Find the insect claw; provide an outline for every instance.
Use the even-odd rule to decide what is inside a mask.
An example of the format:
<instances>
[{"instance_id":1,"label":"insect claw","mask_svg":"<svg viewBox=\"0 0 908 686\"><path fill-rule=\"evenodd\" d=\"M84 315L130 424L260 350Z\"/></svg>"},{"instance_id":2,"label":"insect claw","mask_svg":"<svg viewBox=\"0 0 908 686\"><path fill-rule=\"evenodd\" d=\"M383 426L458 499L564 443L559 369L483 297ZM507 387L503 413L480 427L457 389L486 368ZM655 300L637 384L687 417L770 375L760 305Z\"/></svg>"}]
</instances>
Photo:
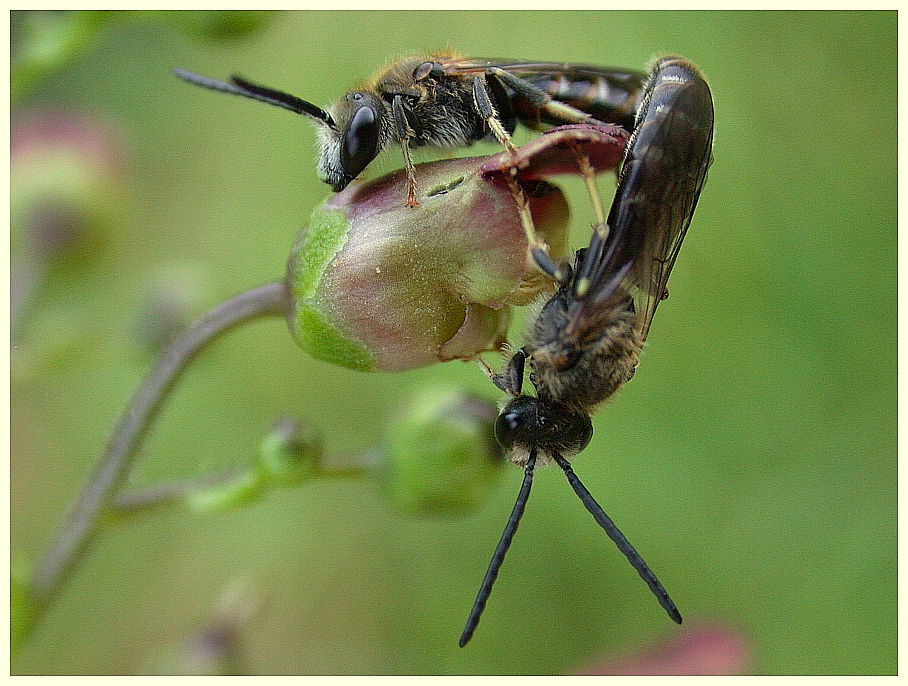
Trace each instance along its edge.
<instances>
[{"instance_id":1,"label":"insect claw","mask_svg":"<svg viewBox=\"0 0 908 686\"><path fill-rule=\"evenodd\" d=\"M493 369L481 358L477 357L476 362L485 375L492 381L495 374Z\"/></svg>"}]
</instances>

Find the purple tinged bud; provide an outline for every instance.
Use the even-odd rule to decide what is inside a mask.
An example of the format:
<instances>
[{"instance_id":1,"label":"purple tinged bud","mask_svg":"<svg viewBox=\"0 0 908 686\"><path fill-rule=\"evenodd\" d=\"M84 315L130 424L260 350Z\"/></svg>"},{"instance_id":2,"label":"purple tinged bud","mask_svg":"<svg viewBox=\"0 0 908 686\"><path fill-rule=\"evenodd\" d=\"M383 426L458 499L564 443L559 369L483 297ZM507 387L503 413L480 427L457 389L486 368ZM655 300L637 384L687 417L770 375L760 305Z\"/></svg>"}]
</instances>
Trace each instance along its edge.
<instances>
[{"instance_id":1,"label":"purple tinged bud","mask_svg":"<svg viewBox=\"0 0 908 686\"><path fill-rule=\"evenodd\" d=\"M515 161L506 153L489 157L446 160L417 167L418 207L406 207L407 177L402 170L368 183L354 183L319 206L294 244L288 270L288 282L294 300L288 320L297 343L316 358L356 369L398 371L455 359L473 359L481 352L500 348L510 318L509 305L524 305L553 286L539 273L528 251L526 238L506 176L514 165L520 170L517 178L525 190L537 232L548 243L552 256L561 257L566 251L568 208L561 191L544 180L552 174L577 173L575 147L588 155L597 171L615 165L623 152L627 134L619 127L576 126L557 129L520 148Z\"/></svg>"},{"instance_id":2,"label":"purple tinged bud","mask_svg":"<svg viewBox=\"0 0 908 686\"><path fill-rule=\"evenodd\" d=\"M67 112L33 111L18 114L11 127L11 219L14 253L39 253L44 259L77 258L94 254L107 239L110 228L124 205L123 173L124 167L118 138L102 124L88 117Z\"/></svg>"}]
</instances>

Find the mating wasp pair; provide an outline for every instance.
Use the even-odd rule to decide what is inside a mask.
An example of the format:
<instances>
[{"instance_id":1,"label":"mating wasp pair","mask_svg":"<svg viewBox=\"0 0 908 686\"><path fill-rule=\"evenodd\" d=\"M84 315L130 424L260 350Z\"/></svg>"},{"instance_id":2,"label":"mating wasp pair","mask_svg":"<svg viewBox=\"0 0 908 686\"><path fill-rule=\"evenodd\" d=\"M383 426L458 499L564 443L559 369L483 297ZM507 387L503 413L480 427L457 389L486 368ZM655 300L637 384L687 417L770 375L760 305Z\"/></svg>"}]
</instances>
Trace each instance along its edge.
<instances>
[{"instance_id":1,"label":"mating wasp pair","mask_svg":"<svg viewBox=\"0 0 908 686\"><path fill-rule=\"evenodd\" d=\"M555 282L556 289L529 327L525 344L513 354L503 371L489 374L495 385L512 396L498 416L494 433L511 461L524 468L524 483L487 571L459 643L465 645L474 632L528 500L536 466L557 463L586 508L623 553L673 620L680 623L682 617L660 581L575 475L568 459L584 449L592 437L590 413L633 376L657 306L667 295L666 284L693 215L712 158L713 108L711 91L696 66L681 57L658 59L648 76L638 72L581 65L468 59L450 55L414 57L399 61L368 84L325 110L294 96L234 77L227 83L179 70L176 75L196 85L269 103L312 118L319 125L321 151L317 167L320 177L337 192L347 186L381 151L393 143L401 144L408 173L407 205L417 205L417 179L409 148L428 145L455 148L492 136L511 150L510 137L518 122L534 128L563 123L618 123L631 131L614 200L606 216L588 162L578 150L578 164L587 184L597 220L588 246L576 252L571 262L556 262L535 235L523 195L515 180L511 186L535 262ZM525 366L536 394L523 394Z\"/></svg>"}]
</instances>

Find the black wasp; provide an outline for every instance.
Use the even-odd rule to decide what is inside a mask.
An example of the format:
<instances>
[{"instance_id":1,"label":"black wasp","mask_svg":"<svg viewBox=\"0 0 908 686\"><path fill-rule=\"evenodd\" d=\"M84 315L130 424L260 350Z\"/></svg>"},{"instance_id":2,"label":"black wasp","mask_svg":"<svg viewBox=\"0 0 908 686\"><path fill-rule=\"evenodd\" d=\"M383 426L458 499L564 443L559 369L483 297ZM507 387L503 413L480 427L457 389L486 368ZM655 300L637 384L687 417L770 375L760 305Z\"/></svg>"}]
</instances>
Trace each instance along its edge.
<instances>
[{"instance_id":1,"label":"black wasp","mask_svg":"<svg viewBox=\"0 0 908 686\"><path fill-rule=\"evenodd\" d=\"M357 90L349 93L327 110L292 95L233 76L227 83L177 69L176 76L196 85L261 101L310 117L319 125L320 153L317 168L320 178L338 192L347 186L385 148L395 142L401 145L408 174L408 205L416 205L415 169L410 156L410 147L431 146L455 149L492 136L512 150L510 139L518 121L533 128L566 123L615 123L632 130L646 76L634 71L584 65L466 58L452 54L411 56L390 65Z\"/></svg>"},{"instance_id":2,"label":"black wasp","mask_svg":"<svg viewBox=\"0 0 908 686\"><path fill-rule=\"evenodd\" d=\"M632 377L658 303L667 296L666 284L692 217L712 159L713 107L710 89L697 68L682 57L665 57L657 62L645 85L614 199L606 222L597 224L588 247L576 252L572 265L562 264L554 274L543 261L539 266L554 276L558 287L529 328L526 344L513 355L503 372L491 376L498 387L514 396L502 410L495 425L496 437L513 462L524 467L525 476L514 507L489 566L460 639L461 647L471 639L529 497L535 466L555 462L590 513L627 558L674 621L681 623L680 613L660 581L579 480L567 459L584 449L593 435L590 413ZM521 393L525 365L529 363L535 396Z\"/></svg>"}]
</instances>

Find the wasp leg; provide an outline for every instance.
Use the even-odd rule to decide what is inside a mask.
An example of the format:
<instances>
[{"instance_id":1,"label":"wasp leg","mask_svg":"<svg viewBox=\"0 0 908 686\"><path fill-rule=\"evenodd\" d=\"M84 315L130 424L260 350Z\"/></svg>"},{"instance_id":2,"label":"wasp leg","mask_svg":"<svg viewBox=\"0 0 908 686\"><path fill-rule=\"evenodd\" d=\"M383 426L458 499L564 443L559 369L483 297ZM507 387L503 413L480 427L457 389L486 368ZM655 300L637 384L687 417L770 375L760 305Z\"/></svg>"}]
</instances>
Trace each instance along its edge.
<instances>
[{"instance_id":1,"label":"wasp leg","mask_svg":"<svg viewBox=\"0 0 908 686\"><path fill-rule=\"evenodd\" d=\"M392 103L392 112L404 159L407 177L407 207L414 207L419 204L416 198L417 192L415 166L410 155L409 142L416 134L410 125L402 96L396 94Z\"/></svg>"},{"instance_id":2,"label":"wasp leg","mask_svg":"<svg viewBox=\"0 0 908 686\"><path fill-rule=\"evenodd\" d=\"M542 109L566 122L596 124L601 124L605 123L580 110L560 101L554 100L552 96L525 80L497 67L489 67L485 72L499 79L533 105Z\"/></svg>"},{"instance_id":3,"label":"wasp leg","mask_svg":"<svg viewBox=\"0 0 908 686\"><path fill-rule=\"evenodd\" d=\"M533 257L539 269L558 283L563 283L568 277L563 267L555 263L548 251L548 246L537 234L525 191L517 181L517 168L512 166L506 178L509 188L517 206L519 216ZM473 79L474 104L498 140L515 156L517 152L512 143L509 135L499 119L486 89L486 82L480 77L476 75Z\"/></svg>"},{"instance_id":4,"label":"wasp leg","mask_svg":"<svg viewBox=\"0 0 908 686\"><path fill-rule=\"evenodd\" d=\"M573 145L574 152L577 157L578 165L593 207L596 222L594 226L591 241L574 287L575 293L578 298L582 298L588 290L591 283L590 275L592 266L596 261L609 231L602 201L595 175L587 155L581 152L577 146Z\"/></svg>"},{"instance_id":5,"label":"wasp leg","mask_svg":"<svg viewBox=\"0 0 908 686\"><path fill-rule=\"evenodd\" d=\"M477 110L483 118L496 138L512 155L516 155L516 149L513 144L510 137L493 105L483 78L476 76L472 80L474 103Z\"/></svg>"},{"instance_id":6,"label":"wasp leg","mask_svg":"<svg viewBox=\"0 0 908 686\"><path fill-rule=\"evenodd\" d=\"M490 374L490 379L499 389L515 397L519 396L521 392L527 355L525 348L519 348L513 355L502 372Z\"/></svg>"}]
</instances>

